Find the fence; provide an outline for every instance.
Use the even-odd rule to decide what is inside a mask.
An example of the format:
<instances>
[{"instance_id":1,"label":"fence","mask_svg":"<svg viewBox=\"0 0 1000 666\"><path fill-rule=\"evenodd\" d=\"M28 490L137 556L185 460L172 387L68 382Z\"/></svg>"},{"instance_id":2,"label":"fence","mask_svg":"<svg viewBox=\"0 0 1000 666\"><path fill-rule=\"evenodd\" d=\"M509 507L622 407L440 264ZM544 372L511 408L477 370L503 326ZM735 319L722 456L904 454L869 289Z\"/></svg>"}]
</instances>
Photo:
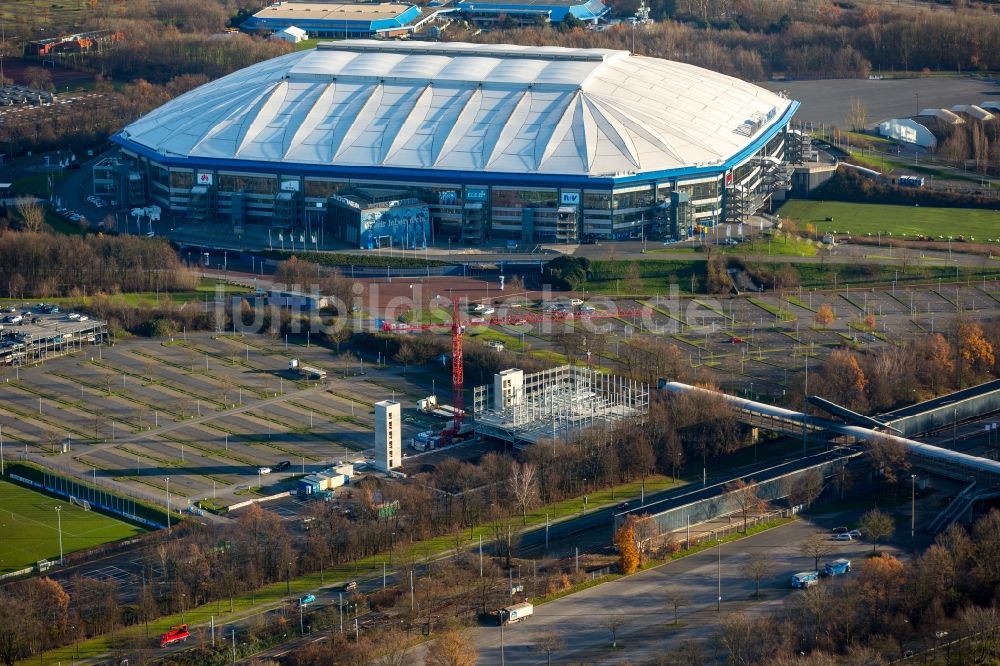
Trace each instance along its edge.
<instances>
[{"instance_id":1,"label":"fence","mask_svg":"<svg viewBox=\"0 0 1000 666\"><path fill-rule=\"evenodd\" d=\"M159 521L164 518L166 500L165 496L161 498L138 489L127 487L116 481L95 475L93 483L83 483L67 477L77 476L80 472L51 459L44 459L34 454L22 453L20 457L24 461L33 463L39 467L22 466L16 467L18 474L9 474L11 478L59 496L76 498L87 502L105 512L121 516L157 530L165 525ZM152 504L158 508L145 507L136 499ZM66 477L49 471L50 468L62 472ZM163 513L158 509L159 504L164 506Z\"/></svg>"},{"instance_id":2,"label":"fence","mask_svg":"<svg viewBox=\"0 0 1000 666\"><path fill-rule=\"evenodd\" d=\"M713 541L743 532L743 522L742 517L732 523L697 535L692 537L690 533L690 525L686 526L683 538L677 539L678 531L669 531L656 534L642 541L643 548L647 550L654 547L664 546L672 542L677 543L683 551L706 541ZM792 516L796 513L796 508L786 508L748 517L747 524L748 529L780 519Z\"/></svg>"},{"instance_id":3,"label":"fence","mask_svg":"<svg viewBox=\"0 0 1000 666\"><path fill-rule=\"evenodd\" d=\"M715 496L652 514L651 518L657 525L657 532L671 532L679 530L690 524L703 523L716 518L736 513L740 510L738 492L724 492ZM778 476L755 484L758 497L769 502L788 497L797 478L814 470L818 471L826 478L836 469L846 464L846 459L835 459ZM616 517L614 528L618 527L622 518Z\"/></svg>"}]
</instances>

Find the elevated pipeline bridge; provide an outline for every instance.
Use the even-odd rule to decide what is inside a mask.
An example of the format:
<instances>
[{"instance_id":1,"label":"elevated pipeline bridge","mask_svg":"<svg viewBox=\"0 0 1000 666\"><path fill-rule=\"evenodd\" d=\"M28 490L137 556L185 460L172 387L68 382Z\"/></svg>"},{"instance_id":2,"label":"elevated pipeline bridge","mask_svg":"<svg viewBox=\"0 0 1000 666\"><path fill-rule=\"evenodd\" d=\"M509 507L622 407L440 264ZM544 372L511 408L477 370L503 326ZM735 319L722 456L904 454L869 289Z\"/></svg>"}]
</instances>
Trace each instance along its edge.
<instances>
[{"instance_id":1,"label":"elevated pipeline bridge","mask_svg":"<svg viewBox=\"0 0 1000 666\"><path fill-rule=\"evenodd\" d=\"M810 438L839 439L843 442L851 441L865 443L888 440L898 443L906 450L912 463L921 468L951 478L967 482L975 481L978 488L982 490L1000 491L1000 462L943 448L874 428L827 419L678 382L661 382L660 387L673 393L720 397L733 408L738 419L742 422L774 431L795 435L804 435ZM898 420L884 425L893 426Z\"/></svg>"}]
</instances>

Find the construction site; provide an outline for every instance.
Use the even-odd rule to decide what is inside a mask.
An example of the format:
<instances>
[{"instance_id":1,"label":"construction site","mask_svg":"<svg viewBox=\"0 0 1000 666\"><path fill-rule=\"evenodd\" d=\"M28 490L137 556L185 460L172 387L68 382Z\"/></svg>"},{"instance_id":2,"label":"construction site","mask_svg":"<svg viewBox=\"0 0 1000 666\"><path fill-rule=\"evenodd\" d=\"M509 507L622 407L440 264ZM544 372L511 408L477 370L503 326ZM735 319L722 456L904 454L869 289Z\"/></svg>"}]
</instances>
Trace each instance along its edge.
<instances>
[{"instance_id":1,"label":"construction site","mask_svg":"<svg viewBox=\"0 0 1000 666\"><path fill-rule=\"evenodd\" d=\"M517 447L547 439L568 441L582 430L611 424L622 419L646 415L649 405L649 386L620 376L604 374L590 367L565 365L529 374L515 367L495 374L493 384L474 387L474 404L475 430L479 434L503 440Z\"/></svg>"}]
</instances>

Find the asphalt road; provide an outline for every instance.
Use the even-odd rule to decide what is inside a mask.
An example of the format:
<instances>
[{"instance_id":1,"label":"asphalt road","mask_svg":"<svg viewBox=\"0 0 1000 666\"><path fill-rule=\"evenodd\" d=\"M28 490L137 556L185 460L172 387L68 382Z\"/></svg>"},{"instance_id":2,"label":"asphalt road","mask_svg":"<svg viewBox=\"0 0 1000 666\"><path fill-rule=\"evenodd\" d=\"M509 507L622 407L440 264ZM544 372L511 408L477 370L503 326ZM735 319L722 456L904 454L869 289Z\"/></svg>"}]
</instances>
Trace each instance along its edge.
<instances>
[{"instance_id":1,"label":"asphalt road","mask_svg":"<svg viewBox=\"0 0 1000 666\"><path fill-rule=\"evenodd\" d=\"M545 654L535 648L540 635L555 631L568 639L565 648L552 656L559 663L643 663L652 660L689 639L711 639L716 633L720 616L716 609L721 570L722 613L741 610L755 615L779 609L789 596L798 593L789 586L791 574L813 569L813 560L798 554L797 545L817 531L826 531L806 521L798 521L721 547L721 565L719 549L711 549L629 577L606 583L537 607L533 616L504 630L504 663L510 665L546 664ZM493 665L501 663L500 649L501 633L498 626L472 628L469 635L480 651L478 664ZM762 582L763 601L752 600L754 585L740 572L752 553L765 553L772 565L773 573ZM669 627L674 615L664 599L666 589L680 589L689 597L691 604L680 609L681 628ZM863 541L838 544L836 554L828 558L847 557L859 563L871 547ZM618 650L610 650L611 635L605 624L608 617L623 614L626 621L618 632ZM412 651L409 664L422 664L425 646ZM820 584L835 585L835 580L825 580Z\"/></svg>"}]
</instances>

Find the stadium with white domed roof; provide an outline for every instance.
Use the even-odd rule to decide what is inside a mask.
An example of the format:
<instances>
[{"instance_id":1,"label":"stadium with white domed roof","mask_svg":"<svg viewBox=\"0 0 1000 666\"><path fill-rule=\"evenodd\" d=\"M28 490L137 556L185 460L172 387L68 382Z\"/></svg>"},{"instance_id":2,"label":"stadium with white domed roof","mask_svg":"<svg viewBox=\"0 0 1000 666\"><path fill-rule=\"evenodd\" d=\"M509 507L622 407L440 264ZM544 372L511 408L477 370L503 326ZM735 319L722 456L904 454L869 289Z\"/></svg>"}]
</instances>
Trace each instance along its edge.
<instances>
[{"instance_id":1,"label":"stadium with white domed roof","mask_svg":"<svg viewBox=\"0 0 1000 666\"><path fill-rule=\"evenodd\" d=\"M798 103L749 83L690 65L613 50L436 43L345 40L261 62L190 91L135 121L113 137L131 168L145 179L148 198L179 223L241 229L248 225L301 231L325 245L337 242L356 247L423 246L436 235L472 243L504 239L521 242L611 240L652 234L683 235L694 227L742 221L785 184L788 125Z\"/></svg>"}]
</instances>

